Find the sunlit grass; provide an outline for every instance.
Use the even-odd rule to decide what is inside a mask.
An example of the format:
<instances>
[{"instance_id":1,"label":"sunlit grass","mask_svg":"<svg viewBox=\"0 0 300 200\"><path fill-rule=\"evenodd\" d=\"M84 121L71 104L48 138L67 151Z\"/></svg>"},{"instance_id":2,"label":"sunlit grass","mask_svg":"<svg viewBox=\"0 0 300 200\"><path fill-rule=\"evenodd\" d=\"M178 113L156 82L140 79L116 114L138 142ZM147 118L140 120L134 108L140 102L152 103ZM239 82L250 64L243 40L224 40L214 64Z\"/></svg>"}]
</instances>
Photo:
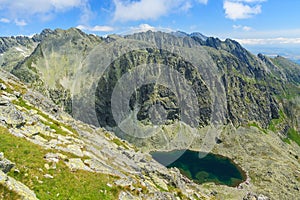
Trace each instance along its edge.
<instances>
[{"instance_id":1,"label":"sunlit grass","mask_svg":"<svg viewBox=\"0 0 300 200\"><path fill-rule=\"evenodd\" d=\"M44 158L45 155L50 152L56 152L53 150L47 150L26 140L27 139L16 137L10 134L6 128L0 126L0 152L4 152L5 157L15 163L16 163L16 167L20 172L11 171L8 175L23 183L35 192L39 199L92 199L116 199L121 189L115 186L111 187L107 186L107 183L112 182L117 178L107 175L98 173L94 173L80 170L73 172L67 167L63 161L59 161L56 166L56 169L47 170L44 166L47 163ZM54 177L53 179L48 179L43 176L48 173Z\"/></svg>"}]
</instances>

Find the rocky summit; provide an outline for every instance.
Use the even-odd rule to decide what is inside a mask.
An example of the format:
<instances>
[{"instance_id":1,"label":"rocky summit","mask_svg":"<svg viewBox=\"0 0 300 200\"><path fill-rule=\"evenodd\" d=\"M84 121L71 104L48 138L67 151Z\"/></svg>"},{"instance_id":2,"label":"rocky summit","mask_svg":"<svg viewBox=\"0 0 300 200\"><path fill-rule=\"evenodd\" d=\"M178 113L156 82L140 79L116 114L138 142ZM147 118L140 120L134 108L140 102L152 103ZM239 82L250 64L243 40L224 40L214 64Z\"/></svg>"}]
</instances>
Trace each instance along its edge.
<instances>
[{"instance_id":1,"label":"rocky summit","mask_svg":"<svg viewBox=\"0 0 300 200\"><path fill-rule=\"evenodd\" d=\"M272 58L261 54L253 55L234 40L228 39L224 41L198 33L188 34L181 32L168 33L151 31L124 36L112 35L101 37L85 33L75 28L67 30L58 29L54 30L47 29L32 37L0 37L0 199L245 199L299 199L300 178L300 66L280 56ZM246 174L246 180L235 187L210 182L198 183L188 178L177 168L167 168L154 160L149 152L188 149L205 153L209 152L228 158Z\"/></svg>"}]
</instances>

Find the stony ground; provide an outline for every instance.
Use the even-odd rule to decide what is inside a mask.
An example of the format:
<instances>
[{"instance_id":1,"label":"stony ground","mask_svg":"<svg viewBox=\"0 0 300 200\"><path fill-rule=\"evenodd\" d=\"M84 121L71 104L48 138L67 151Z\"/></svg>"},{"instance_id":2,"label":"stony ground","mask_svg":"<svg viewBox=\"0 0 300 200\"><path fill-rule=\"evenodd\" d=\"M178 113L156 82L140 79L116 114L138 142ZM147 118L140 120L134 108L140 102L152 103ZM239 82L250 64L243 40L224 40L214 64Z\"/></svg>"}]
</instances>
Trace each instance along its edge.
<instances>
[{"instance_id":1,"label":"stony ground","mask_svg":"<svg viewBox=\"0 0 300 200\"><path fill-rule=\"evenodd\" d=\"M89 172L91 176L97 176L94 174L102 174L113 177L105 182L107 188L115 188L119 199L210 199L209 195L204 194L196 185L180 174L179 170L175 169L168 169L153 160L149 154L141 153L136 148L125 141L120 140L114 134L103 129L90 126L75 120L65 113L60 111L53 103L49 101L39 94L27 89L24 85L20 84L17 79L6 73L1 71L1 88L0 105L1 129L3 141L7 134L14 136L12 146L16 146L15 142L22 139L34 144L34 148L42 147L40 151L44 152L42 165L38 170L42 172L42 179L37 182L40 184L46 184L44 180L55 180L59 173L59 165L67 166L70 172L83 171ZM43 195L41 191L36 191L36 185L28 187L21 183L23 178L17 174L23 169L17 169L18 163L15 163L16 167L13 168L13 173L6 174L1 171L0 178L0 185L6 187L12 192L16 193L25 199L35 199ZM6 143L0 146L0 151L10 151L4 148ZM76 199L76 192L72 191L73 193L72 199ZM26 164L30 165L31 161L29 157ZM62 199L65 199L59 194L55 194ZM67 193L68 191L68 186L64 186ZM4 159L13 159L8 156ZM5 158L8 153L4 152ZM57 199L53 195L52 199ZM33 179L36 177L29 177Z\"/></svg>"}]
</instances>

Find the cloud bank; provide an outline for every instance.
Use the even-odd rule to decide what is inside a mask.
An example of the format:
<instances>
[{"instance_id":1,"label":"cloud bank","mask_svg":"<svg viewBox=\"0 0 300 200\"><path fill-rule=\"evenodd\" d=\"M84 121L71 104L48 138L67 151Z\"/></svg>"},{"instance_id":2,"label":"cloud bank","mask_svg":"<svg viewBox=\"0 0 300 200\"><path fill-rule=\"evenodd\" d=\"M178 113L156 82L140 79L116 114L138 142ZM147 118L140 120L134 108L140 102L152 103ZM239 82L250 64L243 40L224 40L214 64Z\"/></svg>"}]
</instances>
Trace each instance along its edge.
<instances>
[{"instance_id":1,"label":"cloud bank","mask_svg":"<svg viewBox=\"0 0 300 200\"><path fill-rule=\"evenodd\" d=\"M84 31L99 32L110 32L114 30L114 28L109 26L100 26L98 25L91 27L92 26L78 25L76 28L80 29Z\"/></svg>"},{"instance_id":2,"label":"cloud bank","mask_svg":"<svg viewBox=\"0 0 300 200\"><path fill-rule=\"evenodd\" d=\"M275 45L290 44L300 44L300 38L291 38L279 37L277 38L273 38L255 39L236 39L238 42L244 45L270 45L277 44Z\"/></svg>"}]
</instances>

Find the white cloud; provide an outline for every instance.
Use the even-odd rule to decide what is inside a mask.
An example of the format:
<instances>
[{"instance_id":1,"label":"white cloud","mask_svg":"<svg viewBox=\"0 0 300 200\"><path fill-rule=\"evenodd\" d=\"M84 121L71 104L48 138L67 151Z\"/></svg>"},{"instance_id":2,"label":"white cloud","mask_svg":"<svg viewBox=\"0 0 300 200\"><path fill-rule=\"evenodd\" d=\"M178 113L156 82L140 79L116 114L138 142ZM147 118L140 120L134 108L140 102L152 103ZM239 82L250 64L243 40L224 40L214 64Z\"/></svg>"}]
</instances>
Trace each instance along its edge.
<instances>
[{"instance_id":1,"label":"white cloud","mask_svg":"<svg viewBox=\"0 0 300 200\"><path fill-rule=\"evenodd\" d=\"M22 20L15 19L17 20L14 21L17 26L26 26L27 25L26 21L22 19Z\"/></svg>"},{"instance_id":2,"label":"white cloud","mask_svg":"<svg viewBox=\"0 0 300 200\"><path fill-rule=\"evenodd\" d=\"M260 3L268 1L266 0L230 0L233 2L238 2L251 3Z\"/></svg>"},{"instance_id":3,"label":"white cloud","mask_svg":"<svg viewBox=\"0 0 300 200\"><path fill-rule=\"evenodd\" d=\"M246 26L245 26L241 28L245 31L249 31L252 30L252 27Z\"/></svg>"},{"instance_id":4,"label":"white cloud","mask_svg":"<svg viewBox=\"0 0 300 200\"><path fill-rule=\"evenodd\" d=\"M198 3L207 4L208 0L141 0L137 1L119 0L113 0L115 6L114 17L114 21L121 21L126 22L126 21L149 20L154 20L159 18L159 17L167 15L173 12L186 11L193 7L193 3Z\"/></svg>"},{"instance_id":5,"label":"white cloud","mask_svg":"<svg viewBox=\"0 0 300 200\"><path fill-rule=\"evenodd\" d=\"M134 27L130 27L125 31L118 33L118 34L122 35L135 34L133 33L145 32L150 31L148 30L155 32L157 31L168 32L166 33L170 32L174 32L174 30L170 28L155 27L148 24L141 24L139 25Z\"/></svg>"},{"instance_id":6,"label":"white cloud","mask_svg":"<svg viewBox=\"0 0 300 200\"><path fill-rule=\"evenodd\" d=\"M206 5L208 2L208 0L198 0L199 3L204 4Z\"/></svg>"},{"instance_id":7,"label":"white cloud","mask_svg":"<svg viewBox=\"0 0 300 200\"><path fill-rule=\"evenodd\" d=\"M33 0L24 0L20 1L4 0L0 0L0 9L3 10L7 10L10 12L19 13L23 14L26 13L30 15L36 14L39 13L45 13L53 11L64 11L71 8L78 7L79 7L85 4L87 2L84 0Z\"/></svg>"},{"instance_id":8,"label":"white cloud","mask_svg":"<svg viewBox=\"0 0 300 200\"><path fill-rule=\"evenodd\" d=\"M130 2L126 2L119 0L114 0L115 6L114 20L118 21L145 20L152 19L156 19L168 13L172 7L172 2L169 0L145 0Z\"/></svg>"},{"instance_id":9,"label":"white cloud","mask_svg":"<svg viewBox=\"0 0 300 200\"><path fill-rule=\"evenodd\" d=\"M225 0L223 6L227 18L235 20L240 19L244 19L253 17L253 16L261 13L261 5L259 4L253 5L245 4L248 3L258 3L263 1L251 0Z\"/></svg>"},{"instance_id":10,"label":"white cloud","mask_svg":"<svg viewBox=\"0 0 300 200\"><path fill-rule=\"evenodd\" d=\"M25 19L29 22L31 17L48 20L52 18L54 14L60 12L64 12L70 9L77 8L81 9L83 15L87 15L89 7L88 4L88 0L0 0L0 12L5 13L8 19L12 21L16 21L16 19L21 18ZM20 23L23 24L25 23Z\"/></svg>"},{"instance_id":11,"label":"white cloud","mask_svg":"<svg viewBox=\"0 0 300 200\"><path fill-rule=\"evenodd\" d=\"M248 26L237 25L233 25L233 29L237 29L235 30L241 29L245 31L249 31L252 30L252 27Z\"/></svg>"},{"instance_id":12,"label":"white cloud","mask_svg":"<svg viewBox=\"0 0 300 200\"><path fill-rule=\"evenodd\" d=\"M10 23L10 20L6 18L1 18L0 21L2 23Z\"/></svg>"},{"instance_id":13,"label":"white cloud","mask_svg":"<svg viewBox=\"0 0 300 200\"><path fill-rule=\"evenodd\" d=\"M192 8L192 6L191 2L187 1L185 4L184 3L180 9L184 11L187 11Z\"/></svg>"},{"instance_id":14,"label":"white cloud","mask_svg":"<svg viewBox=\"0 0 300 200\"><path fill-rule=\"evenodd\" d=\"M82 30L84 31L99 32L110 32L114 30L114 28L109 26L101 26L97 25L92 27L83 25L78 25L77 28Z\"/></svg>"},{"instance_id":15,"label":"white cloud","mask_svg":"<svg viewBox=\"0 0 300 200\"><path fill-rule=\"evenodd\" d=\"M244 45L269 45L278 44L276 45L285 44L300 44L300 38L293 38L277 37L279 38L274 38L256 39L236 39L238 42Z\"/></svg>"},{"instance_id":16,"label":"white cloud","mask_svg":"<svg viewBox=\"0 0 300 200\"><path fill-rule=\"evenodd\" d=\"M91 19L95 16L95 14L92 10L90 5L88 3L84 4L84 2L81 7L81 11L80 22L82 24L88 24Z\"/></svg>"},{"instance_id":17,"label":"white cloud","mask_svg":"<svg viewBox=\"0 0 300 200\"><path fill-rule=\"evenodd\" d=\"M137 27L132 27L130 28L132 32L136 33L139 32L145 32L151 30L149 31L154 31L158 30L154 27L148 24L141 24Z\"/></svg>"}]
</instances>

